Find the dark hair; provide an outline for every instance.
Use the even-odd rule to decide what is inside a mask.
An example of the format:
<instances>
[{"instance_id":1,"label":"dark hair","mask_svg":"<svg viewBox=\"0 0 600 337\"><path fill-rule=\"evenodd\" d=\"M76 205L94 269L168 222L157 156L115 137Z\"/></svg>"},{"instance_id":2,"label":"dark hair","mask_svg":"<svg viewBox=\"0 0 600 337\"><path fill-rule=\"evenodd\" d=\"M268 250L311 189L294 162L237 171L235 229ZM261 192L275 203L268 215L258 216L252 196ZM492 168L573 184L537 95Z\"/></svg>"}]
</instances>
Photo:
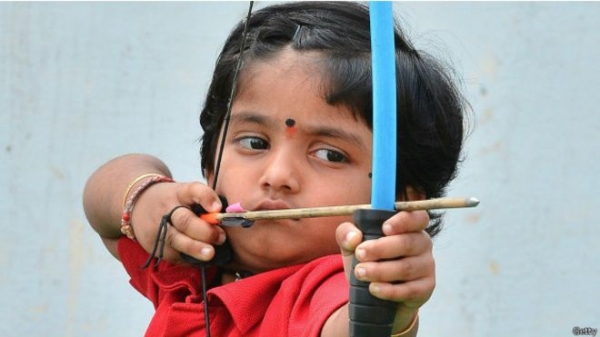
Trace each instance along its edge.
<instances>
[{"instance_id":1,"label":"dark hair","mask_svg":"<svg viewBox=\"0 0 600 337\"><path fill-rule=\"evenodd\" d=\"M355 2L296 2L269 6L252 14L250 20L243 60L245 66L256 60L265 60L274 56L285 47L298 52L315 51L323 54L323 74L327 79L324 98L331 105L343 104L349 108L372 129L372 97L369 13L367 6ZM451 71L432 57L413 48L396 22L395 36L397 82L398 132L397 175L396 196L406 196L406 186L411 186L429 198L442 197L450 181L455 177L460 159L463 137L463 117L465 102L452 80ZM220 130L225 116L242 38L244 22L240 22L229 36L217 61L212 80L200 118L200 123L204 132L201 146L202 168L209 171L214 168ZM432 214L432 220L428 230L433 237L441 228L441 214Z\"/></svg>"}]
</instances>

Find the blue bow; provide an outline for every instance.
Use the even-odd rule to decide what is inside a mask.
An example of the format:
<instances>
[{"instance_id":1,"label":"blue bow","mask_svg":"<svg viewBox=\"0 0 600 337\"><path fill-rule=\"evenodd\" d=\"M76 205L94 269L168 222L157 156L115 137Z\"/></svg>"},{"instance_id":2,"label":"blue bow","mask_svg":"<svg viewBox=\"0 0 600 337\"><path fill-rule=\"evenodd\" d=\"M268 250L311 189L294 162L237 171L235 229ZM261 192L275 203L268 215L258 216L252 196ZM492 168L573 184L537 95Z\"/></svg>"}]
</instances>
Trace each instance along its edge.
<instances>
[{"instance_id":1,"label":"blue bow","mask_svg":"<svg viewBox=\"0 0 600 337\"><path fill-rule=\"evenodd\" d=\"M382 2L376 1L370 3L370 15L373 93L373 143L371 209L358 210L354 212L354 221L363 233L363 240L377 239L383 235L381 228L384 221L394 214L396 175L396 79L394 33L394 22L391 2ZM379 299L370 294L368 282L359 281L351 272L349 310L350 324L349 328L351 337L386 337L391 335L397 303ZM358 261L354 258L353 269Z\"/></svg>"},{"instance_id":2,"label":"blue bow","mask_svg":"<svg viewBox=\"0 0 600 337\"><path fill-rule=\"evenodd\" d=\"M370 3L370 13L372 61L373 97L373 137L372 196L371 204L374 209L394 210L396 177L396 75L393 15L391 2L374 1Z\"/></svg>"}]
</instances>

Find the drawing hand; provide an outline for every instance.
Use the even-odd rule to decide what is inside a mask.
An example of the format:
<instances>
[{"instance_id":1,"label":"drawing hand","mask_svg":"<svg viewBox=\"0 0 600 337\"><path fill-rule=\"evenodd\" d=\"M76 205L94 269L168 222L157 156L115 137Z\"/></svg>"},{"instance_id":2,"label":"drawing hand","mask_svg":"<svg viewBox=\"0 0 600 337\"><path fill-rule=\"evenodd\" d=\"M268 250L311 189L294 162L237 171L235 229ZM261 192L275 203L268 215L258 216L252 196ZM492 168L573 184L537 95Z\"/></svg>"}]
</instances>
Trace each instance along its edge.
<instances>
[{"instance_id":1,"label":"drawing hand","mask_svg":"<svg viewBox=\"0 0 600 337\"><path fill-rule=\"evenodd\" d=\"M146 251L151 252L155 243L158 227L162 217L176 207L181 205L186 206L179 208L172 213L171 220L172 225L168 226L163 255L163 259L171 262L182 263L181 252L202 261L208 261L215 255L214 245L222 244L226 238L224 230L218 226L212 225L201 219L190 210L193 204L200 204L206 211L217 212L221 210L221 203L216 193L210 187L198 182L182 183L157 184L147 190L140 198L136 204L132 216L132 221L138 241Z\"/></svg>"}]
</instances>

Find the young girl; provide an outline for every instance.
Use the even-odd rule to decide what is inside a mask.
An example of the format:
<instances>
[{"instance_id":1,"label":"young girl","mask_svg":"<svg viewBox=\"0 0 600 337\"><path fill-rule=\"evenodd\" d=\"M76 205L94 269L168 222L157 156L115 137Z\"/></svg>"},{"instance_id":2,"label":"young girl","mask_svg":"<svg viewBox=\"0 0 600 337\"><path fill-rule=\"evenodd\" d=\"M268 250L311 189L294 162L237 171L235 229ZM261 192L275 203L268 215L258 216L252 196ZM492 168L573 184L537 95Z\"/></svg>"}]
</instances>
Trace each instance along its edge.
<instances>
[{"instance_id":1,"label":"young girl","mask_svg":"<svg viewBox=\"0 0 600 337\"><path fill-rule=\"evenodd\" d=\"M198 217L191 209L196 203L209 212L219 212L223 206L219 195L247 210L266 210L370 203L372 136L370 36L368 8L356 2L302 2L274 5L251 14L243 54L238 53L244 37L242 22L230 34L218 59L200 121L204 132L202 140L202 168L209 186L199 182L173 183L168 168L158 159L145 155L127 155L109 161L91 176L84 191L84 207L90 223L112 254L123 263L135 288L154 303L156 313L147 330L147 336L240 336L348 336L348 281L351 271L359 279L370 283L369 291L376 297L398 303L393 330L396 336L416 336L419 308L429 299L436 283L431 239L440 229L440 216L421 211L399 212L383 224L384 238L361 243L362 235L349 217L335 217L257 221L250 228L215 226ZM463 101L443 66L429 56L413 48L397 26L395 31L398 117L397 190L398 199L411 200L440 197L456 172L463 139ZM156 244L158 226L165 214L168 221L162 261L155 267L142 268ZM181 253L208 263L206 279L209 289L204 299L200 269L182 261ZM218 266L213 258L218 247L231 247L232 259ZM226 134L224 121L233 84L237 85ZM236 64L241 57L242 65L236 80ZM360 261L352 271L352 257Z\"/></svg>"}]
</instances>

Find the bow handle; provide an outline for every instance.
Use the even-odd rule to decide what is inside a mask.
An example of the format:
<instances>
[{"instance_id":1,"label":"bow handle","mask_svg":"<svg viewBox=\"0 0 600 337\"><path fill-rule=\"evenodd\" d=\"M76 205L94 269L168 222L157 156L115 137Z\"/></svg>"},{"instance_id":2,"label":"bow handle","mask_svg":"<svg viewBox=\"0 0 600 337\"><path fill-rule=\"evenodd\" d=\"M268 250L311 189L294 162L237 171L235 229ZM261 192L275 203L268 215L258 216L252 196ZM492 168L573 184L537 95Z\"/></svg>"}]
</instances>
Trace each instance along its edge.
<instances>
[{"instance_id":1,"label":"bow handle","mask_svg":"<svg viewBox=\"0 0 600 337\"><path fill-rule=\"evenodd\" d=\"M358 280L351 272L350 281L350 303L349 307L350 329L350 337L360 337L364 336L373 337L389 337L392 333L393 324L398 303L380 299L372 295L369 291L369 283ZM382 223L397 213L395 211L371 209L361 209L354 212L353 217L354 222L363 233L363 241L376 239L383 236L382 229ZM354 257L352 270L358 262Z\"/></svg>"}]
</instances>

